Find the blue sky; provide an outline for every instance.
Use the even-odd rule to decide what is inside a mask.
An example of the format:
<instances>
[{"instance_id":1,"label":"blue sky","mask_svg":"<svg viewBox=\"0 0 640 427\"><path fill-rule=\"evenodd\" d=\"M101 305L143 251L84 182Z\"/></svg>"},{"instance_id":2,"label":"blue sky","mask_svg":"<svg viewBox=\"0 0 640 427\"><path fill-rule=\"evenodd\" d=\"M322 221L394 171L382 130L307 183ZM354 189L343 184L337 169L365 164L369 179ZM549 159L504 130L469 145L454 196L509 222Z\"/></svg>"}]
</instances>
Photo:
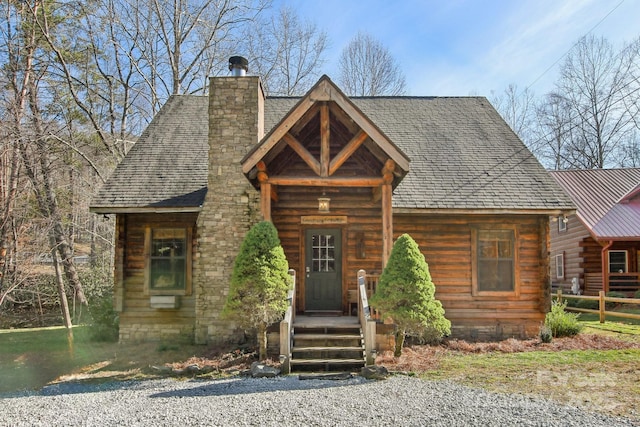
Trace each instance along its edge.
<instances>
[{"instance_id":1,"label":"blue sky","mask_svg":"<svg viewBox=\"0 0 640 427\"><path fill-rule=\"evenodd\" d=\"M558 67L566 53L579 38L589 33L605 37L617 47L640 36L640 0L375 0L276 0L274 5L286 4L295 8L300 17L311 20L328 33L331 43L323 73L337 81L337 62L343 47L360 31L368 32L382 42L404 68L410 95L451 96L481 95L490 96L491 91L501 92L512 82L521 90L529 86L538 96L550 91L558 75Z\"/></svg>"}]
</instances>

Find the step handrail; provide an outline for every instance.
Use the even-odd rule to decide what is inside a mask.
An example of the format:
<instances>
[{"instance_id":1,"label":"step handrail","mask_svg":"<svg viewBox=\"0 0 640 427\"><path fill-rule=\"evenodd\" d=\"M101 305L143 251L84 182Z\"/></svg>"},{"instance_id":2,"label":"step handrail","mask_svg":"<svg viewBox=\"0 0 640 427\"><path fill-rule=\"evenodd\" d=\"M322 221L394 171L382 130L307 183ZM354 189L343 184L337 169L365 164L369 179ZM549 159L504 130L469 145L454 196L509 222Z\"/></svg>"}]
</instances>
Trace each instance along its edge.
<instances>
[{"instance_id":1,"label":"step handrail","mask_svg":"<svg viewBox=\"0 0 640 427\"><path fill-rule=\"evenodd\" d=\"M375 364L375 359L376 321L371 316L371 310L368 303L366 284L366 271L362 269L358 271L358 284L359 294L358 315L364 338L365 350L365 357L366 365L371 365Z\"/></svg>"},{"instance_id":2,"label":"step handrail","mask_svg":"<svg viewBox=\"0 0 640 427\"><path fill-rule=\"evenodd\" d=\"M284 374L290 373L291 369L292 345L293 339L293 335L292 331L295 318L296 288L296 273L294 269L289 269L288 273L291 277L292 288L288 291L288 306L283 319L280 323L280 355L281 369Z\"/></svg>"}]
</instances>

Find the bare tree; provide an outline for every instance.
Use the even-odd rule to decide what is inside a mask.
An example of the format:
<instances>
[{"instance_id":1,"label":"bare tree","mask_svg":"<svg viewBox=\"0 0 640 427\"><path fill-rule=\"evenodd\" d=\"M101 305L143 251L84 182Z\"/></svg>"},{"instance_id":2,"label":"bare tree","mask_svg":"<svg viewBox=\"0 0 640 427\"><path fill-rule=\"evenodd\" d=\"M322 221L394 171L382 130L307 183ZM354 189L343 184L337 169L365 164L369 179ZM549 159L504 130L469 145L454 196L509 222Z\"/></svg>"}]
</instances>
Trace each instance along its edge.
<instances>
[{"instance_id":1,"label":"bare tree","mask_svg":"<svg viewBox=\"0 0 640 427\"><path fill-rule=\"evenodd\" d=\"M558 170L571 168L575 160L570 157L575 153L568 150L568 144L565 142L572 139L572 133L574 126L569 109L565 102L564 98L554 93L548 93L536 108L535 114L536 126L532 128L532 135L533 145L537 148L534 152L543 165L552 169Z\"/></svg>"},{"instance_id":2,"label":"bare tree","mask_svg":"<svg viewBox=\"0 0 640 427\"><path fill-rule=\"evenodd\" d=\"M565 140L567 157L570 167L587 168L601 168L619 164L621 148L632 135L633 111L629 109L629 105L637 105L638 93L637 81L632 73L639 59L638 53L628 46L617 53L606 39L589 36L580 40L568 55L561 69L561 74L556 86L556 96L562 97L563 103L571 117L572 131Z\"/></svg>"},{"instance_id":3,"label":"bare tree","mask_svg":"<svg viewBox=\"0 0 640 427\"><path fill-rule=\"evenodd\" d=\"M6 193L8 198L2 220L2 246L6 247L10 229L16 234L12 235L16 256L18 244L15 208L19 162L28 178L39 213L51 221L49 237L51 243L50 250L56 261L60 254L66 276L76 292L76 296L81 303L86 304L86 299L73 261L72 248L67 237L55 192L55 185L53 174L55 149L47 145L47 127L43 119L40 104L41 91L46 91L48 84L44 76L50 71L50 59L46 50L42 48L42 39L37 17L46 16L49 12L41 1L36 0L32 2L7 3L6 14L7 19L3 34L3 42L7 49L7 63L4 69L3 79L7 84L7 103L2 107L6 108L12 144L9 179ZM14 273L10 281L5 282L6 264L6 251L2 250L3 270L0 294L2 299L8 298L9 294L24 283ZM67 303L63 284L60 280L60 303L63 308ZM71 322L68 311L62 311L71 338ZM58 277L63 277L56 262Z\"/></svg>"},{"instance_id":4,"label":"bare tree","mask_svg":"<svg viewBox=\"0 0 640 427\"><path fill-rule=\"evenodd\" d=\"M533 124L535 120L535 97L533 92L528 87L520 91L516 84L509 84L507 88L501 93L492 92L490 100L496 109L511 128L529 148L536 155L540 148L533 137L532 132Z\"/></svg>"},{"instance_id":5,"label":"bare tree","mask_svg":"<svg viewBox=\"0 0 640 427\"><path fill-rule=\"evenodd\" d=\"M260 22L250 28L246 35L247 49L248 54L251 59L250 67L253 72L261 76L267 94L284 96L299 95L305 92L320 74L321 68L325 61L324 57L328 44L326 32L318 29L316 25L308 21L302 21L291 7L282 7L273 17L263 17Z\"/></svg>"},{"instance_id":6,"label":"bare tree","mask_svg":"<svg viewBox=\"0 0 640 427\"><path fill-rule=\"evenodd\" d=\"M129 48L124 50L138 71L137 84L142 85L148 93L150 110L155 113L171 94L206 93L208 77L225 69L226 61L239 42L243 28L254 20L268 4L268 0L207 0L203 1L185 0L162 1L158 0L109 0L113 12L110 19L117 34L117 42L128 40Z\"/></svg>"},{"instance_id":7,"label":"bare tree","mask_svg":"<svg viewBox=\"0 0 640 427\"><path fill-rule=\"evenodd\" d=\"M406 91L406 85L405 78L401 69L387 48L369 34L359 32L343 50L339 60L339 83L348 95L359 96L403 95Z\"/></svg>"},{"instance_id":8,"label":"bare tree","mask_svg":"<svg viewBox=\"0 0 640 427\"><path fill-rule=\"evenodd\" d=\"M622 152L622 158L620 164L621 167L633 167L635 168L640 167L640 138L636 130L631 138L630 137L628 142L623 145Z\"/></svg>"},{"instance_id":9,"label":"bare tree","mask_svg":"<svg viewBox=\"0 0 640 427\"><path fill-rule=\"evenodd\" d=\"M34 78L34 63L36 55L37 39L35 28L22 24L28 8L26 4L11 4L7 2L4 7L4 22L2 30L2 46L6 56L6 61L3 68L2 81L4 88L1 107L3 112L2 151L2 211L0 219L0 267L0 291L6 297L9 289L14 290L17 282L10 279L16 269L17 243L17 235L15 205L18 189L20 152L19 148L24 137L22 128L28 102L28 88Z\"/></svg>"}]
</instances>

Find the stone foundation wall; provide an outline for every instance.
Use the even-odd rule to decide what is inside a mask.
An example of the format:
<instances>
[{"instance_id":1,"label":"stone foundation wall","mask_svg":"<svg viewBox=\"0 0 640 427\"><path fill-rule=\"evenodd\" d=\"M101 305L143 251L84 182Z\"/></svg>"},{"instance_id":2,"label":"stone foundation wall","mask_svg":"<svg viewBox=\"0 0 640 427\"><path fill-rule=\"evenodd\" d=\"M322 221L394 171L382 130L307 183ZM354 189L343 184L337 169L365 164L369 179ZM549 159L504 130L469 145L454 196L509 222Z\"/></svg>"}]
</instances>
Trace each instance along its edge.
<instances>
[{"instance_id":1,"label":"stone foundation wall","mask_svg":"<svg viewBox=\"0 0 640 427\"><path fill-rule=\"evenodd\" d=\"M178 343L193 343L193 339L194 331L192 326L187 326L179 324L136 324L128 323L120 326L119 333L119 343L135 343L152 341Z\"/></svg>"}]
</instances>

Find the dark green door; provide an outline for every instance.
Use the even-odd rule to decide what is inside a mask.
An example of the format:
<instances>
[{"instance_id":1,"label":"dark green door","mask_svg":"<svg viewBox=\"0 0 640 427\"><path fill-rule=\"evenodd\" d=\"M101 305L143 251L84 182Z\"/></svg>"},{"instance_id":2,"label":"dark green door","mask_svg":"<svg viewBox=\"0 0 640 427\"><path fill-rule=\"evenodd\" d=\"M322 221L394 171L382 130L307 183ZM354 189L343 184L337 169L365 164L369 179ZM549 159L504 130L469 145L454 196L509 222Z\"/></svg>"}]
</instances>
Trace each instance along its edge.
<instances>
[{"instance_id":1,"label":"dark green door","mask_svg":"<svg viewBox=\"0 0 640 427\"><path fill-rule=\"evenodd\" d=\"M305 235L305 309L310 311L319 310L342 310L342 286L341 229L307 229Z\"/></svg>"}]
</instances>

